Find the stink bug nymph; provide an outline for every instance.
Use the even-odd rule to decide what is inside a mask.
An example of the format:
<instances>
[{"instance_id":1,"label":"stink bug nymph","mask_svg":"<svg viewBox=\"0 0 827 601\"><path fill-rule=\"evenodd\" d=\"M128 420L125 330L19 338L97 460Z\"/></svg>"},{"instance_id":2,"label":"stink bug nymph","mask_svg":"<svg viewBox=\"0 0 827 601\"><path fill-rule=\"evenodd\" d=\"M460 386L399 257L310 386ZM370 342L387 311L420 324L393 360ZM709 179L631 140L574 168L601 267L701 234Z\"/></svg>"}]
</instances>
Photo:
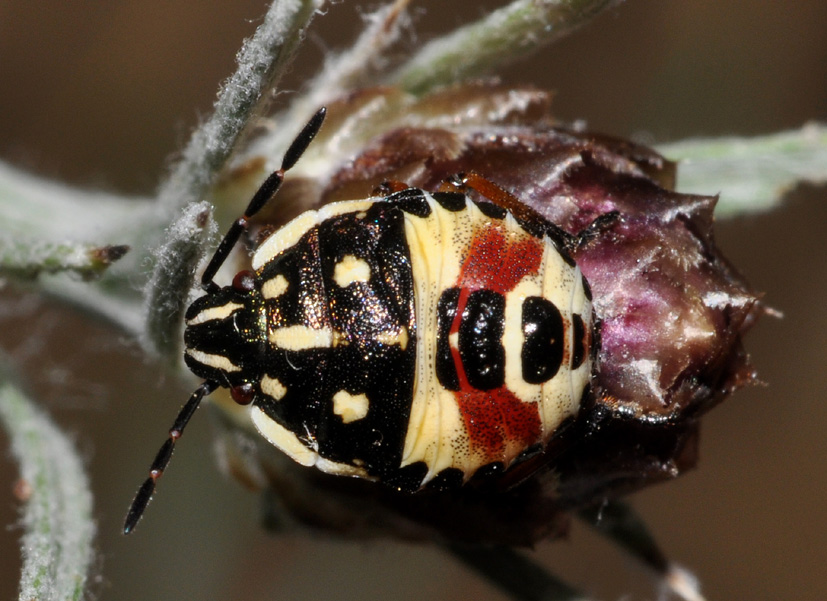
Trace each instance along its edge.
<instances>
[{"instance_id":1,"label":"stink bug nymph","mask_svg":"<svg viewBox=\"0 0 827 601\"><path fill-rule=\"evenodd\" d=\"M434 193L388 181L374 198L333 203L302 214L264 240L253 255L251 271L241 271L226 288L212 281L254 215L277 193L283 179L319 131L325 115L324 107L305 125L284 156L282 167L268 178L222 240L201 279L205 293L186 311L185 362L204 381L180 412L127 515L124 532L131 533L143 513L180 435L202 399L220 386L228 387L235 402L249 406L251 420L262 436L297 462L329 473L377 480L403 491L414 492L426 485L460 486L484 466L505 468L547 444L564 422L577 415L591 377L597 336L589 286L569 253L617 216L605 215L575 237L560 229L499 187L474 173L454 177Z\"/></svg>"}]
</instances>

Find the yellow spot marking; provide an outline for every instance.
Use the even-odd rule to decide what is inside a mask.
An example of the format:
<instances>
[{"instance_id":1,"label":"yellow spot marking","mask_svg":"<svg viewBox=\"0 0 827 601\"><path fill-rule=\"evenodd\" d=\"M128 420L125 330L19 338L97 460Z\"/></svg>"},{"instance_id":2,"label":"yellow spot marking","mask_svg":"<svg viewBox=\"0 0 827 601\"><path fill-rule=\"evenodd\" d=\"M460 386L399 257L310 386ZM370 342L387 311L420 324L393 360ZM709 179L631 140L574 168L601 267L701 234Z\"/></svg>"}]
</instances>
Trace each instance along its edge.
<instances>
[{"instance_id":1,"label":"yellow spot marking","mask_svg":"<svg viewBox=\"0 0 827 601\"><path fill-rule=\"evenodd\" d=\"M335 347L341 346L345 346L349 344L349 340L344 336L342 332L335 330L333 333L332 346Z\"/></svg>"},{"instance_id":2,"label":"yellow spot marking","mask_svg":"<svg viewBox=\"0 0 827 601\"><path fill-rule=\"evenodd\" d=\"M307 446L292 432L274 420L258 407L253 407L251 414L252 421L262 436L298 463L305 466L311 466L315 464L318 458L318 454Z\"/></svg>"},{"instance_id":3,"label":"yellow spot marking","mask_svg":"<svg viewBox=\"0 0 827 601\"><path fill-rule=\"evenodd\" d=\"M333 412L340 416L345 424L364 418L367 414L369 407L369 400L365 394L352 395L344 390L339 390L333 397Z\"/></svg>"},{"instance_id":4,"label":"yellow spot marking","mask_svg":"<svg viewBox=\"0 0 827 601\"><path fill-rule=\"evenodd\" d=\"M337 285L344 288L355 282L367 282L370 277L370 267L367 262L352 255L345 255L342 260L335 265L333 278Z\"/></svg>"},{"instance_id":5,"label":"yellow spot marking","mask_svg":"<svg viewBox=\"0 0 827 601\"><path fill-rule=\"evenodd\" d=\"M265 375L261 380L260 385L262 393L263 392L272 398L277 401L282 399L286 395L287 390L279 380Z\"/></svg>"},{"instance_id":6,"label":"yellow spot marking","mask_svg":"<svg viewBox=\"0 0 827 601\"><path fill-rule=\"evenodd\" d=\"M393 345L398 344L403 352L406 348L409 340L408 331L406 327L402 326L399 332L383 332L377 335L376 339L379 343L387 345Z\"/></svg>"},{"instance_id":7,"label":"yellow spot marking","mask_svg":"<svg viewBox=\"0 0 827 601\"><path fill-rule=\"evenodd\" d=\"M298 351L314 348L328 348L332 346L333 340L333 332L330 328L316 329L301 325L295 325L274 329L269 334L269 342L282 349Z\"/></svg>"},{"instance_id":8,"label":"yellow spot marking","mask_svg":"<svg viewBox=\"0 0 827 601\"><path fill-rule=\"evenodd\" d=\"M207 308L201 311L194 317L187 321L187 325L194 326L209 321L227 318L233 313L239 309L243 308L243 304L229 302L221 306Z\"/></svg>"},{"instance_id":9,"label":"yellow spot marking","mask_svg":"<svg viewBox=\"0 0 827 601\"><path fill-rule=\"evenodd\" d=\"M265 299L271 299L279 297L287 290L289 283L287 279L281 274L279 274L264 283L262 287L262 294Z\"/></svg>"},{"instance_id":10,"label":"yellow spot marking","mask_svg":"<svg viewBox=\"0 0 827 601\"><path fill-rule=\"evenodd\" d=\"M185 350L187 354L200 363L207 366L227 372L232 372L241 371L241 368L233 363L226 357L222 355L209 354L195 349L189 348Z\"/></svg>"}]
</instances>

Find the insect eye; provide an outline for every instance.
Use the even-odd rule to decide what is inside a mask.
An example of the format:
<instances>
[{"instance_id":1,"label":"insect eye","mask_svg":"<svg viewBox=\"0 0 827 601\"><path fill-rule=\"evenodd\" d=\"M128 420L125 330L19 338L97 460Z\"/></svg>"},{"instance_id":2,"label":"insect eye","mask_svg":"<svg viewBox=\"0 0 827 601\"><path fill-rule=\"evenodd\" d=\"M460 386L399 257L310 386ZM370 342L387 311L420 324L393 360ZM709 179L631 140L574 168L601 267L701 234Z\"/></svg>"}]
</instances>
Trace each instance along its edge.
<instances>
[{"instance_id":1,"label":"insect eye","mask_svg":"<svg viewBox=\"0 0 827 601\"><path fill-rule=\"evenodd\" d=\"M249 292L255 289L256 278L255 273L249 270L243 270L236 274L232 282L232 287L239 292Z\"/></svg>"},{"instance_id":2,"label":"insect eye","mask_svg":"<svg viewBox=\"0 0 827 601\"><path fill-rule=\"evenodd\" d=\"M230 388L230 394L234 401L240 405L248 405L254 400L255 392L253 385L249 383L245 383L240 385Z\"/></svg>"}]
</instances>

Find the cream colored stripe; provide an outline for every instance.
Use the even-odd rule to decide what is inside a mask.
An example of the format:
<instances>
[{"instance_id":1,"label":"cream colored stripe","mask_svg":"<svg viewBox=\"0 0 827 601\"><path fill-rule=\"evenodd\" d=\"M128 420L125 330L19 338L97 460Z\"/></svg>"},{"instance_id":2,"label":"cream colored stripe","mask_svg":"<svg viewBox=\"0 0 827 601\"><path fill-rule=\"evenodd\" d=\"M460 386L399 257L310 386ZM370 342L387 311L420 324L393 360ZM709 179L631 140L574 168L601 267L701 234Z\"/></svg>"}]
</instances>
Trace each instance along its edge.
<instances>
[{"instance_id":1,"label":"cream colored stripe","mask_svg":"<svg viewBox=\"0 0 827 601\"><path fill-rule=\"evenodd\" d=\"M209 367L222 370L226 372L234 372L241 371L241 368L233 363L226 357L222 355L209 354L198 350L197 349L187 348L186 353L200 363Z\"/></svg>"},{"instance_id":2,"label":"cream colored stripe","mask_svg":"<svg viewBox=\"0 0 827 601\"><path fill-rule=\"evenodd\" d=\"M317 211L308 211L300 215L275 232L264 241L255 252L252 261L253 269L257 271L281 253L297 243L306 232L316 225L331 217L347 213L367 210L376 201L364 200L354 200L333 203L326 205Z\"/></svg>"},{"instance_id":3,"label":"cream colored stripe","mask_svg":"<svg viewBox=\"0 0 827 601\"><path fill-rule=\"evenodd\" d=\"M464 257L474 233L474 207L458 212L447 211L426 194L432 213L426 218L405 214L405 232L410 251L414 284L417 327L417 376L403 452L402 466L422 461L428 466L428 472L423 480L423 484L447 467L456 467L470 477L469 468L473 460L468 449L465 427L454 393L443 388L436 375L437 307L441 293L447 288L455 285Z\"/></svg>"},{"instance_id":4,"label":"cream colored stripe","mask_svg":"<svg viewBox=\"0 0 827 601\"><path fill-rule=\"evenodd\" d=\"M315 464L318 458L318 454L301 442L297 436L266 414L261 408L254 406L251 412L252 421L262 436L298 463L305 466L311 466Z\"/></svg>"},{"instance_id":5,"label":"cream colored stripe","mask_svg":"<svg viewBox=\"0 0 827 601\"><path fill-rule=\"evenodd\" d=\"M417 322L416 365L417 370L410 414L401 464L403 466L420 461L430 464L435 456L439 425L439 389L435 386L436 314L437 290L442 259L442 242L439 220L433 215L438 205L426 194L431 210L431 216L423 218L405 214L405 235L410 252L414 289L415 313Z\"/></svg>"},{"instance_id":6,"label":"cream colored stripe","mask_svg":"<svg viewBox=\"0 0 827 601\"><path fill-rule=\"evenodd\" d=\"M317 211L307 211L286 224L283 228L275 232L264 241L255 252L252 261L253 269L257 271L285 250L296 244L307 231L317 224Z\"/></svg>"},{"instance_id":7,"label":"cream colored stripe","mask_svg":"<svg viewBox=\"0 0 827 601\"><path fill-rule=\"evenodd\" d=\"M333 334L332 330L328 328L316 329L306 326L300 325L294 325L275 329L269 332L269 342L282 349L291 350L305 350L315 348L331 348L333 340Z\"/></svg>"},{"instance_id":8,"label":"cream colored stripe","mask_svg":"<svg viewBox=\"0 0 827 601\"><path fill-rule=\"evenodd\" d=\"M186 322L190 326L198 325L208 321L222 319L226 318L239 309L243 308L243 304L229 302L223 305L204 309L197 314L197 315Z\"/></svg>"}]
</instances>

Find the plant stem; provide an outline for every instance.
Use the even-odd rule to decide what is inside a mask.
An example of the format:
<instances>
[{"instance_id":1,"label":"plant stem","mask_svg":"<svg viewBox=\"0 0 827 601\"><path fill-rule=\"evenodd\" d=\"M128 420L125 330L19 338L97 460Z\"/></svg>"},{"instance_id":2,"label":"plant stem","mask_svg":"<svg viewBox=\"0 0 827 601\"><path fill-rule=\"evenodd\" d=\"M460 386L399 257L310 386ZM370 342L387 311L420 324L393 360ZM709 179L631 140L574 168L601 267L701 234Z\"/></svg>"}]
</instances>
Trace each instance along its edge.
<instances>
[{"instance_id":1,"label":"plant stem","mask_svg":"<svg viewBox=\"0 0 827 601\"><path fill-rule=\"evenodd\" d=\"M783 199L786 192L803 182L817 185L827 183L827 124L811 123L798 129L762 136L747 138L736 137L688 140L659 146L657 150L668 158L679 161L678 172L678 191L699 194L721 194L716 210L716 217L727 217L768 211L778 205Z\"/></svg>"},{"instance_id":2,"label":"plant stem","mask_svg":"<svg viewBox=\"0 0 827 601\"><path fill-rule=\"evenodd\" d=\"M260 115L268 106L272 97L271 93L286 70L314 14L325 4L325 0L274 0L253 36L244 42L237 58L238 64L236 71L222 86L212 114L192 135L179 163L161 189L159 196L162 206L171 216L188 204L204 198L216 177L252 123L254 117Z\"/></svg>"},{"instance_id":3,"label":"plant stem","mask_svg":"<svg viewBox=\"0 0 827 601\"><path fill-rule=\"evenodd\" d=\"M302 124L320 107L361 87L377 85L373 76L386 62L384 55L388 48L398 41L403 24L407 22L406 8L412 0L397 0L364 17L367 25L356 41L341 54L328 56L321 71L306 87L306 91L293 99L285 113L279 117L279 123L287 125L273 130L271 134L253 142L247 153L264 157L266 161L265 170L275 169L277 161L293 139L295 126Z\"/></svg>"},{"instance_id":4,"label":"plant stem","mask_svg":"<svg viewBox=\"0 0 827 601\"><path fill-rule=\"evenodd\" d=\"M522 601L588 601L584 595L558 580L542 567L518 552L508 547L495 547L469 546L457 544L447 544L446 549L480 575L486 578L508 594L511 599Z\"/></svg>"},{"instance_id":5,"label":"plant stem","mask_svg":"<svg viewBox=\"0 0 827 601\"><path fill-rule=\"evenodd\" d=\"M12 452L20 464L21 477L17 484L18 497L25 501L23 520L25 531L22 539L23 565L20 588L20 601L36 599L51 600L77 600L82 598L92 558L92 544L95 528L92 518L92 500L88 480L79 457L70 440L55 426L53 422L16 388L6 381L0 384L0 417L11 439Z\"/></svg>"},{"instance_id":6,"label":"plant stem","mask_svg":"<svg viewBox=\"0 0 827 601\"><path fill-rule=\"evenodd\" d=\"M221 89L213 114L192 136L183 153L182 159L161 189L159 198L160 208L169 219L176 219L169 231L184 237L170 236L155 253L155 266L145 292L146 335L143 340L145 348L172 361L178 361L177 333L197 266L205 254L205 247L210 238L203 235L204 227L193 229L194 217L203 213L203 208L191 209L181 216L182 209L202 200L253 121L269 104L271 93L285 71L315 12L324 5L325 0L277 0L272 3L262 23L251 38L246 41L238 55L238 68Z\"/></svg>"},{"instance_id":7,"label":"plant stem","mask_svg":"<svg viewBox=\"0 0 827 601\"><path fill-rule=\"evenodd\" d=\"M606 8L616 4L620 0L516 0L507 6L493 12L479 20L425 45L408 61L391 74L389 82L418 95L422 95L435 88L494 72L541 47L568 34Z\"/></svg>"}]
</instances>

